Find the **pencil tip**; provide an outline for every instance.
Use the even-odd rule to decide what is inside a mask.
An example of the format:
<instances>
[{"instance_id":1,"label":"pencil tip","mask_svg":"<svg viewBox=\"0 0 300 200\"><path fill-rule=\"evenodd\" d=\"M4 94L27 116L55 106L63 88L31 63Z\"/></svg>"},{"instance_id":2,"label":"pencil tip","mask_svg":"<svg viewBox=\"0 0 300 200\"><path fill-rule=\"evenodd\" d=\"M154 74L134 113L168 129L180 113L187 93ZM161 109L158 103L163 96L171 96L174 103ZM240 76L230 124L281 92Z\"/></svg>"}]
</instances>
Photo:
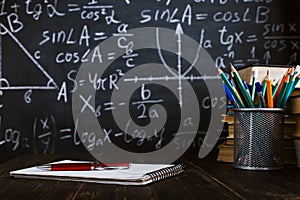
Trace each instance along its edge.
<instances>
[{"instance_id":1,"label":"pencil tip","mask_svg":"<svg viewBox=\"0 0 300 200\"><path fill-rule=\"evenodd\" d=\"M270 80L271 80L270 74L270 70L268 68L267 71L267 79Z\"/></svg>"},{"instance_id":2,"label":"pencil tip","mask_svg":"<svg viewBox=\"0 0 300 200\"><path fill-rule=\"evenodd\" d=\"M293 75L295 70L295 68L293 66L290 71L290 74Z\"/></svg>"},{"instance_id":3,"label":"pencil tip","mask_svg":"<svg viewBox=\"0 0 300 200\"><path fill-rule=\"evenodd\" d=\"M231 71L235 71L236 70L232 64L233 63L230 63Z\"/></svg>"},{"instance_id":4,"label":"pencil tip","mask_svg":"<svg viewBox=\"0 0 300 200\"><path fill-rule=\"evenodd\" d=\"M223 72L219 67L217 70L220 75L222 72Z\"/></svg>"}]
</instances>

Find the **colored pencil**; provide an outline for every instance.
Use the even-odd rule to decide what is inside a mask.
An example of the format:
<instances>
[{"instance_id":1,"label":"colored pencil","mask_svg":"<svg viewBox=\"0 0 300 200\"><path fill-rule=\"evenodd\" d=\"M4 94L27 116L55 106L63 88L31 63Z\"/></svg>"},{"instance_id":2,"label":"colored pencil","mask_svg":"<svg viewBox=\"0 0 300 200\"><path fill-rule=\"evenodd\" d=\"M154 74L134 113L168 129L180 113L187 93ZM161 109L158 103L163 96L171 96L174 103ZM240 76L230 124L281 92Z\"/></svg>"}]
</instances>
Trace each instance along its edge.
<instances>
[{"instance_id":1,"label":"colored pencil","mask_svg":"<svg viewBox=\"0 0 300 200\"><path fill-rule=\"evenodd\" d=\"M278 83L276 83L272 92L273 101L274 103L274 99L275 95L277 92L279 88L280 82L281 79L278 79L280 80L276 82Z\"/></svg>"},{"instance_id":2,"label":"colored pencil","mask_svg":"<svg viewBox=\"0 0 300 200\"><path fill-rule=\"evenodd\" d=\"M279 94L281 91L286 78L288 75L290 71L290 68L288 68L286 72L281 79L281 80L278 87L277 92L276 92L274 97L273 98L273 102L277 102L277 101Z\"/></svg>"},{"instance_id":3,"label":"colored pencil","mask_svg":"<svg viewBox=\"0 0 300 200\"><path fill-rule=\"evenodd\" d=\"M267 72L267 77L266 81L267 93L267 98L268 108L273 108L273 104L272 91L272 81L270 77L270 73L268 69Z\"/></svg>"},{"instance_id":4,"label":"colored pencil","mask_svg":"<svg viewBox=\"0 0 300 200\"><path fill-rule=\"evenodd\" d=\"M245 98L247 103L249 106L249 107L253 108L255 107L253 102L249 94L246 90L238 73L232 64L231 65L231 71L234 75L234 79L235 79L237 83L239 88L241 89L242 95L244 95Z\"/></svg>"},{"instance_id":5,"label":"colored pencil","mask_svg":"<svg viewBox=\"0 0 300 200\"><path fill-rule=\"evenodd\" d=\"M287 87L289 83L289 78L291 77L287 76L286 76L282 87L280 91L279 92L278 98L276 102L276 107L280 108L285 94L287 89Z\"/></svg>"},{"instance_id":6,"label":"colored pencil","mask_svg":"<svg viewBox=\"0 0 300 200\"><path fill-rule=\"evenodd\" d=\"M252 83L251 92L251 97L252 101L254 101L255 95L255 85L258 74L258 69L255 69L252 71L253 75Z\"/></svg>"},{"instance_id":7,"label":"colored pencil","mask_svg":"<svg viewBox=\"0 0 300 200\"><path fill-rule=\"evenodd\" d=\"M233 106L238 108L239 106L235 101L234 97L233 96L225 83L224 82L223 87L226 93L226 95Z\"/></svg>"},{"instance_id":8,"label":"colored pencil","mask_svg":"<svg viewBox=\"0 0 300 200\"><path fill-rule=\"evenodd\" d=\"M236 101L236 102L239 106L240 107L242 108L245 107L242 101L238 95L237 94L235 90L230 82L223 71L219 68L218 69L218 73L223 81L226 85Z\"/></svg>"},{"instance_id":9,"label":"colored pencil","mask_svg":"<svg viewBox=\"0 0 300 200\"><path fill-rule=\"evenodd\" d=\"M282 107L284 107L289 97L293 91L295 87L298 83L300 78L299 75L300 74L297 74L293 76L292 79L293 80L290 80L288 87L283 100L281 104Z\"/></svg>"}]
</instances>

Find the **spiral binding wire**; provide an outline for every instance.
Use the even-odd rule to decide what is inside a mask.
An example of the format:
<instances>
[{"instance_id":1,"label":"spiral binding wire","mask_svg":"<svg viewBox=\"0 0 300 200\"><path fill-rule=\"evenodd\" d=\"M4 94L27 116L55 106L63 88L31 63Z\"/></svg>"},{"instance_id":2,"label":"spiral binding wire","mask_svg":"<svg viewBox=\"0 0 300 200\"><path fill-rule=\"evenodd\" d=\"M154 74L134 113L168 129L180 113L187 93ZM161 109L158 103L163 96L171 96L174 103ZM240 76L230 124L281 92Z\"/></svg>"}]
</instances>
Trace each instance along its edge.
<instances>
[{"instance_id":1,"label":"spiral binding wire","mask_svg":"<svg viewBox=\"0 0 300 200\"><path fill-rule=\"evenodd\" d=\"M185 166L182 164L178 164L178 165L170 167L165 168L158 170L145 174L145 176L151 177L150 178L151 182L153 182L168 178L174 176L175 176L184 172Z\"/></svg>"}]
</instances>

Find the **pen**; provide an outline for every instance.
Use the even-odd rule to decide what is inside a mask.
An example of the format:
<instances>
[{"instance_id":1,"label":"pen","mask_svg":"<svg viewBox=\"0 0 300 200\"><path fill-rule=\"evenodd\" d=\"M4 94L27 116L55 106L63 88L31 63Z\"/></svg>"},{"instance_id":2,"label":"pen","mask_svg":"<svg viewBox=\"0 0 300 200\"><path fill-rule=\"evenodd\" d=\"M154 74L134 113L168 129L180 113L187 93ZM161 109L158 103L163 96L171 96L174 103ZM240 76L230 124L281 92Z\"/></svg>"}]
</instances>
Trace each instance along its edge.
<instances>
[{"instance_id":1,"label":"pen","mask_svg":"<svg viewBox=\"0 0 300 200\"><path fill-rule=\"evenodd\" d=\"M260 103L260 107L263 106L261 107L266 107L266 104L265 99L262 93L262 88L259 82L257 82L255 83L256 87L257 95L258 95Z\"/></svg>"},{"instance_id":2,"label":"pen","mask_svg":"<svg viewBox=\"0 0 300 200\"><path fill-rule=\"evenodd\" d=\"M49 164L38 166L37 167L37 168L52 171L81 171L100 170L119 169L126 169L130 168L130 163L121 163L105 164L98 162L76 162L78 163L73 162L71 163L59 163Z\"/></svg>"}]
</instances>

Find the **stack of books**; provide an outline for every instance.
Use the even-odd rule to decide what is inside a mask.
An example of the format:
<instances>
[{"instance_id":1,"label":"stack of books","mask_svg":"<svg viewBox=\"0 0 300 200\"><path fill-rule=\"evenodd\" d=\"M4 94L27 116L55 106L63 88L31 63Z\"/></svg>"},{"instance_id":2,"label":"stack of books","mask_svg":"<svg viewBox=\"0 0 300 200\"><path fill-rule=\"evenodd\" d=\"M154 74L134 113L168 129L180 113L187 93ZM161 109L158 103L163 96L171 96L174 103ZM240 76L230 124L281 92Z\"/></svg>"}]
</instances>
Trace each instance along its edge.
<instances>
[{"instance_id":1,"label":"stack of books","mask_svg":"<svg viewBox=\"0 0 300 200\"><path fill-rule=\"evenodd\" d=\"M300 100L300 95L298 94L299 95L295 95L289 100L287 108L287 112L291 113L295 118L296 120L296 129L293 136L294 140L295 152L296 150L297 164L299 168L300 166L300 106L299 108Z\"/></svg>"}]
</instances>

